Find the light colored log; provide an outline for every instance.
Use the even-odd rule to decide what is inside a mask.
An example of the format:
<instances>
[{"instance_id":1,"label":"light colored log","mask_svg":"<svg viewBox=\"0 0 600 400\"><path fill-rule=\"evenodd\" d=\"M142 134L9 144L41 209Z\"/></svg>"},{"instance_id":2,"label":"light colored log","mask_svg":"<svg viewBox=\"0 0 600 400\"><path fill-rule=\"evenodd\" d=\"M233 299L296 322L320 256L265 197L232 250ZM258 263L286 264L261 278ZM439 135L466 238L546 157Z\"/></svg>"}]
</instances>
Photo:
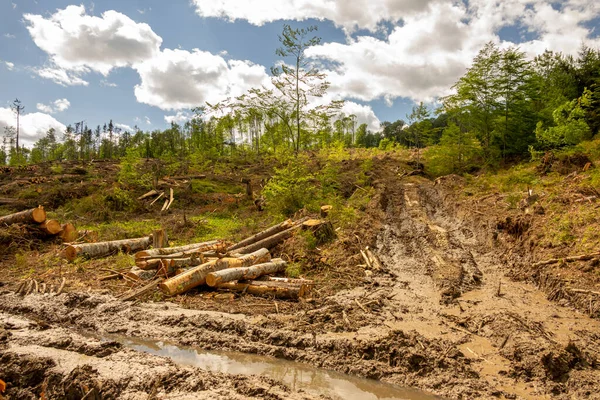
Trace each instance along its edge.
<instances>
[{"instance_id":1,"label":"light colored log","mask_svg":"<svg viewBox=\"0 0 600 400\"><path fill-rule=\"evenodd\" d=\"M167 207L169 203L169 199L165 199L165 201L162 208L161 207L161 212L166 210Z\"/></svg>"},{"instance_id":2,"label":"light colored log","mask_svg":"<svg viewBox=\"0 0 600 400\"><path fill-rule=\"evenodd\" d=\"M303 282L291 282L277 281L269 279L270 280L263 280L241 281L237 283L248 284L255 286L263 286L273 288L280 288L293 290L298 292L298 297L304 297L308 296L311 292L314 286L314 282L306 280L294 280L297 281L305 281ZM285 277L280 279L286 279Z\"/></svg>"},{"instance_id":3,"label":"light colored log","mask_svg":"<svg viewBox=\"0 0 600 400\"><path fill-rule=\"evenodd\" d=\"M169 201L165 210L167 210L169 209L171 205L174 200L174 193L173 188L170 188L170 196Z\"/></svg>"},{"instance_id":4,"label":"light colored log","mask_svg":"<svg viewBox=\"0 0 600 400\"><path fill-rule=\"evenodd\" d=\"M207 285L214 287L221 283L242 280L251 280L261 276L281 272L285 270L287 263L280 259L275 259L269 262L246 267L233 268L229 268L209 273L206 277L206 281Z\"/></svg>"},{"instance_id":5,"label":"light colored log","mask_svg":"<svg viewBox=\"0 0 600 400\"><path fill-rule=\"evenodd\" d=\"M126 273L126 277L130 278L135 281L144 281L154 279L156 275L156 271L153 271L143 270L134 266L131 270Z\"/></svg>"},{"instance_id":6,"label":"light colored log","mask_svg":"<svg viewBox=\"0 0 600 400\"><path fill-rule=\"evenodd\" d=\"M150 207L151 206L157 201L164 196L164 192L162 192L150 203Z\"/></svg>"},{"instance_id":7,"label":"light colored log","mask_svg":"<svg viewBox=\"0 0 600 400\"><path fill-rule=\"evenodd\" d=\"M282 222L258 233L239 242L227 248L228 253L233 250L241 248L249 245L278 233L287 229L291 228L294 224L292 220L288 219L288 220Z\"/></svg>"},{"instance_id":8,"label":"light colored log","mask_svg":"<svg viewBox=\"0 0 600 400\"><path fill-rule=\"evenodd\" d=\"M0 224L4 224L9 225L17 223L28 224L39 224L43 223L46 219L46 213L43 207L39 205L39 207L7 215L0 218Z\"/></svg>"},{"instance_id":9,"label":"light colored log","mask_svg":"<svg viewBox=\"0 0 600 400\"><path fill-rule=\"evenodd\" d=\"M265 248L270 249L274 247L280 243L291 237L295 231L303 225L294 225L294 226L281 232L275 234L241 248L238 248L233 251L238 254L247 254L255 251L261 248Z\"/></svg>"},{"instance_id":10,"label":"light colored log","mask_svg":"<svg viewBox=\"0 0 600 400\"><path fill-rule=\"evenodd\" d=\"M60 238L61 238L63 242L68 243L73 242L77 240L78 234L77 230L73 224L71 223L67 223L62 225L62 230L60 234Z\"/></svg>"},{"instance_id":11,"label":"light colored log","mask_svg":"<svg viewBox=\"0 0 600 400\"><path fill-rule=\"evenodd\" d=\"M152 190L137 198L137 200L142 200L149 197L154 196L160 193L156 190Z\"/></svg>"},{"instance_id":12,"label":"light colored log","mask_svg":"<svg viewBox=\"0 0 600 400\"><path fill-rule=\"evenodd\" d=\"M171 296L183 293L193 288L205 283L206 275L217 270L216 261L211 261L181 273L160 283L159 288L164 294Z\"/></svg>"},{"instance_id":13,"label":"light colored log","mask_svg":"<svg viewBox=\"0 0 600 400\"><path fill-rule=\"evenodd\" d=\"M59 221L51 219L52 220L47 220L40 224L39 227L45 232L51 235L55 235L59 234L62 230L62 227Z\"/></svg>"},{"instance_id":14,"label":"light colored log","mask_svg":"<svg viewBox=\"0 0 600 400\"><path fill-rule=\"evenodd\" d=\"M179 253L186 253L187 255L198 254L209 251L224 252L226 248L225 242L218 240L209 241L182 246L171 247L141 251L135 254L135 260L151 258L155 256L169 255Z\"/></svg>"},{"instance_id":15,"label":"light colored log","mask_svg":"<svg viewBox=\"0 0 600 400\"><path fill-rule=\"evenodd\" d=\"M118 253L120 251L127 253L147 248L151 245L152 241L151 237L146 237L112 241L94 243L74 244L68 246L63 253L63 256L67 259L71 261L80 256L86 256L92 258L99 257L103 257Z\"/></svg>"},{"instance_id":16,"label":"light colored log","mask_svg":"<svg viewBox=\"0 0 600 400\"><path fill-rule=\"evenodd\" d=\"M228 257L222 258L217 261L218 266L222 268L234 268L247 267L255 264L267 262L271 260L271 256L267 248L261 248L251 253L240 255L236 257Z\"/></svg>"},{"instance_id":17,"label":"light colored log","mask_svg":"<svg viewBox=\"0 0 600 400\"><path fill-rule=\"evenodd\" d=\"M273 297L280 299L298 299L300 297L300 287L287 288L277 287L273 287L262 285L257 285L245 283L226 282L220 284L215 288L223 290L227 290L240 293L246 293L257 296Z\"/></svg>"}]
</instances>

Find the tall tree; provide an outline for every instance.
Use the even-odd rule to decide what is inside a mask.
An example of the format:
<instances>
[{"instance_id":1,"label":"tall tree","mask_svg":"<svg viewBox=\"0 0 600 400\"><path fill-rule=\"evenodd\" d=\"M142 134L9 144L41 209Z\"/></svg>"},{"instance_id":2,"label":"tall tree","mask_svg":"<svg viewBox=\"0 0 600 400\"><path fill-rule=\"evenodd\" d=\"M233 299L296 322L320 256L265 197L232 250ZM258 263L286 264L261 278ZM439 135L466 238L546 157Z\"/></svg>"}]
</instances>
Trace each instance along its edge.
<instances>
[{"instance_id":1,"label":"tall tree","mask_svg":"<svg viewBox=\"0 0 600 400\"><path fill-rule=\"evenodd\" d=\"M23 111L25 107L24 107L21 102L18 98L13 101L11 108L15 113L16 115L17 126L16 129L16 150L17 156L19 153L19 144L20 122L20 116Z\"/></svg>"}]
</instances>

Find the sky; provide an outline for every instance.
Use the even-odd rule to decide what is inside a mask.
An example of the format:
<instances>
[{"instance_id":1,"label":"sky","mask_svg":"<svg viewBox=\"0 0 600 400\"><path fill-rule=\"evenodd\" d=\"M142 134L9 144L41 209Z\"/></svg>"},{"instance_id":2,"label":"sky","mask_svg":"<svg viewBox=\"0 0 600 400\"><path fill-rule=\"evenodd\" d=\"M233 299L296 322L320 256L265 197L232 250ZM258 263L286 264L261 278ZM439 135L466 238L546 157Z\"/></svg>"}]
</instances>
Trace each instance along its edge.
<instances>
[{"instance_id":1,"label":"sky","mask_svg":"<svg viewBox=\"0 0 600 400\"><path fill-rule=\"evenodd\" d=\"M541 1L537 0L233 0L100 0L75 3L65 0L1 0L0 5L0 133L17 122L9 104L17 97L25 107L21 120L21 143L30 146L51 127L63 131L65 126L83 120L91 128L111 120L124 130L138 127L143 130L165 129L172 122L182 123L191 117L191 108L242 94L249 89L270 83L270 67L281 60L275 53L284 23L300 28L316 24L321 44L306 50L306 55L326 73L331 86L325 100L345 99L344 113L357 115L359 123L367 123L371 130L378 131L380 122L405 119L415 104L422 101L434 108L439 97L449 94L452 86L465 72L482 46L491 41L502 47L516 46L532 58L546 49L576 55L582 44L596 48L600 47L600 2L596 0Z\"/></svg>"}]
</instances>

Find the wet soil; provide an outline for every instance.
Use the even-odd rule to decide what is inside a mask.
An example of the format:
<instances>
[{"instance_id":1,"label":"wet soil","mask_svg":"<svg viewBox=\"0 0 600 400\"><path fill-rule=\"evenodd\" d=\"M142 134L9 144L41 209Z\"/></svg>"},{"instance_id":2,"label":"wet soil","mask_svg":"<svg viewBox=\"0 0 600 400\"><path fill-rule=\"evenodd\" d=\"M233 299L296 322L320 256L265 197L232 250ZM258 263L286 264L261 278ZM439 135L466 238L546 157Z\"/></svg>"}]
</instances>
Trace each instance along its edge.
<instances>
[{"instance_id":1,"label":"wet soil","mask_svg":"<svg viewBox=\"0 0 600 400\"><path fill-rule=\"evenodd\" d=\"M327 254L330 264L342 253L336 246L352 249L352 255L336 261L354 264L355 287L335 288L335 278L322 297L299 303L261 301L270 306L259 308L241 298L225 303L214 302L203 310L191 309L170 302L123 303L108 294L69 292L56 296L33 294L21 298L8 290L0 294L0 320L4 323L1 376L9 385L8 397L19 398L26 390L37 396L51 386L46 398L61 398L73 387L68 382L83 382L77 389L97 390L99 397L153 395L166 398L176 391L226 398L313 398L306 393L291 392L286 386L264 377L243 377L183 367L162 359L160 369L154 356L84 338L77 332L93 332L99 335L115 334L210 350L228 350L298 361L316 367L420 389L452 399L600 399L600 372L599 368L600 322L564 303L550 301L541 288L508 277L520 256L506 248L512 243L497 236L497 220L478 210L460 209L453 201L452 185L437 185L421 176L403 176L389 159L378 160L373 177L377 193L369 205L368 220L361 221L362 230L341 238ZM73 364L58 354L58 350L97 358L124 357L144 359L139 369L129 368L119 377L91 364ZM369 245L383 262L384 270L367 270L354 250L359 246ZM11 325L26 318L37 322L28 330L37 333L29 339L17 335Z\"/></svg>"}]
</instances>

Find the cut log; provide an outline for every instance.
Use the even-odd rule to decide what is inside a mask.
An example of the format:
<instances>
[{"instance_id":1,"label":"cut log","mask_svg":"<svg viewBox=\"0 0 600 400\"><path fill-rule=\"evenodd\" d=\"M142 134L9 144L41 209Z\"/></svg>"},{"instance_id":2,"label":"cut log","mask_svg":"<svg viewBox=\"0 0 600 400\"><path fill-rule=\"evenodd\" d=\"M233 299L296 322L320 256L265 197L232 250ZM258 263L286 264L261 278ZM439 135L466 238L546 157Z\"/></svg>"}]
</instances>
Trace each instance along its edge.
<instances>
[{"instance_id":1,"label":"cut log","mask_svg":"<svg viewBox=\"0 0 600 400\"><path fill-rule=\"evenodd\" d=\"M151 207L156 201L157 201L164 196L164 192L161 192L159 196L154 199L150 204Z\"/></svg>"},{"instance_id":2,"label":"cut log","mask_svg":"<svg viewBox=\"0 0 600 400\"><path fill-rule=\"evenodd\" d=\"M316 240L317 245L319 245L335 239L336 235L332 223L329 221L317 219L310 219L302 223L303 229L311 231Z\"/></svg>"},{"instance_id":3,"label":"cut log","mask_svg":"<svg viewBox=\"0 0 600 400\"><path fill-rule=\"evenodd\" d=\"M167 205L165 210L167 210L169 209L171 205L174 200L174 193L173 188L170 188L170 196L169 201Z\"/></svg>"},{"instance_id":4,"label":"cut log","mask_svg":"<svg viewBox=\"0 0 600 400\"><path fill-rule=\"evenodd\" d=\"M224 268L235 268L246 267L257 264L267 262L271 260L271 256L267 248L261 248L251 253L240 255L237 257L226 257L222 258L217 261L218 266Z\"/></svg>"},{"instance_id":5,"label":"cut log","mask_svg":"<svg viewBox=\"0 0 600 400\"><path fill-rule=\"evenodd\" d=\"M155 248L161 248L168 247L168 240L166 232L164 229L161 229L153 231L153 245L151 245Z\"/></svg>"},{"instance_id":6,"label":"cut log","mask_svg":"<svg viewBox=\"0 0 600 400\"><path fill-rule=\"evenodd\" d=\"M68 243L72 242L76 240L77 240L78 234L77 230L73 224L71 223L67 223L62 225L62 230L60 234L60 238L61 238L63 242Z\"/></svg>"},{"instance_id":7,"label":"cut log","mask_svg":"<svg viewBox=\"0 0 600 400\"><path fill-rule=\"evenodd\" d=\"M55 220L47 220L45 221L39 225L40 229L41 229L51 235L55 235L59 234L62 230L62 227L59 221Z\"/></svg>"},{"instance_id":8,"label":"cut log","mask_svg":"<svg viewBox=\"0 0 600 400\"><path fill-rule=\"evenodd\" d=\"M127 253L140 250L147 248L151 245L152 241L151 237L148 237L111 241L81 244L73 244L68 246L63 253L63 256L70 261L74 260L78 256L86 256L92 258L103 257L118 253L120 251Z\"/></svg>"},{"instance_id":9,"label":"cut log","mask_svg":"<svg viewBox=\"0 0 600 400\"><path fill-rule=\"evenodd\" d=\"M272 280L273 277L269 277L269 280L256 280L244 282L238 282L259 286L264 286L268 287L289 289L294 290L298 289L298 297L304 297L308 296L311 292L314 286L314 282L312 281L299 279L293 280L295 282L286 282L282 281ZM281 279L289 279L287 278L278 278Z\"/></svg>"},{"instance_id":10,"label":"cut log","mask_svg":"<svg viewBox=\"0 0 600 400\"><path fill-rule=\"evenodd\" d=\"M379 270L385 270L384 266L383 265L379 259L371 250L368 246L367 246L365 250L370 263L374 269Z\"/></svg>"},{"instance_id":11,"label":"cut log","mask_svg":"<svg viewBox=\"0 0 600 400\"><path fill-rule=\"evenodd\" d=\"M152 270L157 269L160 267L162 259L150 259L148 260L137 260L136 262L136 266L141 269L144 270Z\"/></svg>"},{"instance_id":12,"label":"cut log","mask_svg":"<svg viewBox=\"0 0 600 400\"><path fill-rule=\"evenodd\" d=\"M206 282L209 286L214 287L221 283L242 280L251 280L262 276L284 271L286 267L287 263L280 259L275 259L270 262L246 267L233 268L229 268L209 273L206 277Z\"/></svg>"},{"instance_id":13,"label":"cut log","mask_svg":"<svg viewBox=\"0 0 600 400\"><path fill-rule=\"evenodd\" d=\"M161 212L166 210L167 207L169 203L169 199L165 199L165 201L162 208L161 207Z\"/></svg>"},{"instance_id":14,"label":"cut log","mask_svg":"<svg viewBox=\"0 0 600 400\"><path fill-rule=\"evenodd\" d=\"M263 281L274 282L279 282L288 284L299 285L315 285L314 281L312 280L297 278L276 277L270 276L263 276L261 277L256 279L256 281L265 282Z\"/></svg>"},{"instance_id":15,"label":"cut log","mask_svg":"<svg viewBox=\"0 0 600 400\"><path fill-rule=\"evenodd\" d=\"M38 224L43 223L46 219L46 213L43 207L39 205L39 207L0 217L0 224L4 224L9 225L17 223L28 224Z\"/></svg>"},{"instance_id":16,"label":"cut log","mask_svg":"<svg viewBox=\"0 0 600 400\"><path fill-rule=\"evenodd\" d=\"M230 252L233 250L241 248L249 245L278 233L287 229L291 228L294 224L292 220L289 219L278 224L256 234L233 245L228 248L227 251Z\"/></svg>"},{"instance_id":17,"label":"cut log","mask_svg":"<svg viewBox=\"0 0 600 400\"><path fill-rule=\"evenodd\" d=\"M125 274L126 276L127 277L135 281L144 281L153 279L157 275L156 271L152 271L144 270L141 269L136 267L132 267L132 269Z\"/></svg>"},{"instance_id":18,"label":"cut log","mask_svg":"<svg viewBox=\"0 0 600 400\"><path fill-rule=\"evenodd\" d=\"M224 252L226 248L225 242L218 240L209 241L182 246L171 247L147 250L136 253L135 256L136 260L141 259L147 259L156 256L169 255L179 253L186 253L189 255L194 254L198 254L209 251Z\"/></svg>"},{"instance_id":19,"label":"cut log","mask_svg":"<svg viewBox=\"0 0 600 400\"><path fill-rule=\"evenodd\" d=\"M154 196L160 193L156 190L152 190L137 198L137 200L142 200L149 197Z\"/></svg>"},{"instance_id":20,"label":"cut log","mask_svg":"<svg viewBox=\"0 0 600 400\"><path fill-rule=\"evenodd\" d=\"M256 284L227 282L219 284L216 288L241 293L246 293L257 296L271 297L281 299L299 299L301 287L292 287L288 288L278 287L274 287ZM259 281L254 281L251 283L257 282L261 282Z\"/></svg>"},{"instance_id":21,"label":"cut log","mask_svg":"<svg viewBox=\"0 0 600 400\"><path fill-rule=\"evenodd\" d=\"M248 245L244 247L235 249L235 253L240 254L247 254L255 251L259 249L264 248L270 249L292 236L295 230L299 229L302 225L295 225L290 228L283 231L270 236L256 242Z\"/></svg>"},{"instance_id":22,"label":"cut log","mask_svg":"<svg viewBox=\"0 0 600 400\"><path fill-rule=\"evenodd\" d=\"M217 271L216 261L211 261L184 272L164 281L159 285L159 289L165 294L171 296L183 293L197 286L205 284L206 277L209 273Z\"/></svg>"}]
</instances>

